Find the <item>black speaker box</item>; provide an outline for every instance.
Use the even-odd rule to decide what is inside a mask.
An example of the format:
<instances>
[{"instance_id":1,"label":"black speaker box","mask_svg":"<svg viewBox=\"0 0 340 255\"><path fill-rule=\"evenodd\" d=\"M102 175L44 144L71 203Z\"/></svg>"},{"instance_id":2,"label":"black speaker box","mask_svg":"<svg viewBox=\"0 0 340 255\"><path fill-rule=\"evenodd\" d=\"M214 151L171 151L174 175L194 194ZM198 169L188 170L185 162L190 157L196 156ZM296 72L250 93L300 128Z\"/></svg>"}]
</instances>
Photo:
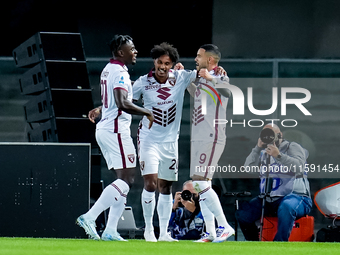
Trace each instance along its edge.
<instances>
[{"instance_id":1,"label":"black speaker box","mask_svg":"<svg viewBox=\"0 0 340 255\"><path fill-rule=\"evenodd\" d=\"M25 118L27 122L34 122L45 121L52 118L54 115L54 111L52 102L51 97L50 90L45 92L44 92L39 95L32 97L31 98L24 106Z\"/></svg>"},{"instance_id":2,"label":"black speaker box","mask_svg":"<svg viewBox=\"0 0 340 255\"><path fill-rule=\"evenodd\" d=\"M13 50L13 56L17 67L27 67L27 71L20 76L19 83L22 94L26 95L30 95L30 99L24 106L25 118L27 122L27 132L28 140L32 142L89 142L96 148L95 135L95 125L87 119L88 112L94 108L92 94L92 90L90 86L84 51L80 33L61 33L39 32L34 35L19 46Z\"/></svg>"},{"instance_id":3,"label":"black speaker box","mask_svg":"<svg viewBox=\"0 0 340 255\"><path fill-rule=\"evenodd\" d=\"M21 75L19 81L20 87L22 94L28 95L37 94L49 88L62 89L91 89L89 82L87 69L86 62L81 62L47 61L43 61L38 64Z\"/></svg>"},{"instance_id":4,"label":"black speaker box","mask_svg":"<svg viewBox=\"0 0 340 255\"><path fill-rule=\"evenodd\" d=\"M55 121L50 120L42 123L33 124L32 122L28 127L27 125L28 133L27 131L28 141L31 142L58 142L58 138L57 133Z\"/></svg>"},{"instance_id":5,"label":"black speaker box","mask_svg":"<svg viewBox=\"0 0 340 255\"><path fill-rule=\"evenodd\" d=\"M33 123L28 127L28 131L27 133L28 137L28 141L33 142L52 142L75 143L90 143L94 146L96 146L95 133L95 125L86 118L82 119L70 118L54 118L42 123Z\"/></svg>"},{"instance_id":6,"label":"black speaker box","mask_svg":"<svg viewBox=\"0 0 340 255\"><path fill-rule=\"evenodd\" d=\"M65 61L85 61L83 46L81 38L80 33L61 33L43 32L39 32L14 49L12 53L17 67L28 67L36 64L42 61L52 60Z\"/></svg>"},{"instance_id":7,"label":"black speaker box","mask_svg":"<svg viewBox=\"0 0 340 255\"><path fill-rule=\"evenodd\" d=\"M79 90L68 90L50 89L52 90L47 90L36 96L32 96L30 100L24 105L25 117L27 122L43 122L54 117L75 118L87 118L89 110L94 109L92 98L92 91L83 89Z\"/></svg>"}]
</instances>

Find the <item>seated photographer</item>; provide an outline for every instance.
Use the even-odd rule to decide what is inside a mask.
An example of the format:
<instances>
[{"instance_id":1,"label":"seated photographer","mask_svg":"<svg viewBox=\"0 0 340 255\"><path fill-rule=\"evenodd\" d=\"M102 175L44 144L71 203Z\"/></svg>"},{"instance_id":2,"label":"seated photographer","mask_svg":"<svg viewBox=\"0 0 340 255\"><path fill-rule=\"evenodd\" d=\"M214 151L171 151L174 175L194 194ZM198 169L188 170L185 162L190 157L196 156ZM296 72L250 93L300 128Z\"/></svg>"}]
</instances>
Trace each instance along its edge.
<instances>
[{"instance_id":1,"label":"seated photographer","mask_svg":"<svg viewBox=\"0 0 340 255\"><path fill-rule=\"evenodd\" d=\"M240 205L240 209L235 214L246 240L255 241L259 241L259 233L257 228L255 222L261 219L263 198L265 199L264 216L274 216L278 217L278 226L274 241L288 241L295 220L305 216L310 212L312 205L309 184L305 170L305 164L308 157L308 151L297 143L288 141L283 139L282 133L277 125L273 124L267 124L262 130L256 146L252 150L246 159L244 167L258 167L260 174L260 195L247 202ZM273 181L272 185L268 186L268 190L266 194L266 179L269 183ZM267 173L268 164L270 169L269 178Z\"/></svg>"},{"instance_id":2,"label":"seated photographer","mask_svg":"<svg viewBox=\"0 0 340 255\"><path fill-rule=\"evenodd\" d=\"M172 238L180 240L195 240L199 239L203 231L204 223L203 217L200 211L199 202L199 196L197 192L194 188L191 180L184 182L182 192L176 192L173 205L171 217L169 223L169 229L171 233Z\"/></svg>"}]
</instances>

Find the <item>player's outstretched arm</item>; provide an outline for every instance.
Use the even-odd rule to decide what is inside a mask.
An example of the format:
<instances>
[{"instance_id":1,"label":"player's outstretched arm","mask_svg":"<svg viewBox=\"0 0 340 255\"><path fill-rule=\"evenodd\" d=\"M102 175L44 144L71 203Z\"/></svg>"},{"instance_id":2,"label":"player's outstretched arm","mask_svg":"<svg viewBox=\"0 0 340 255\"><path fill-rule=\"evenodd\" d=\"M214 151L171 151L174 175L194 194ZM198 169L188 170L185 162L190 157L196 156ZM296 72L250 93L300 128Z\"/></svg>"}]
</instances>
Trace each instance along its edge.
<instances>
[{"instance_id":1,"label":"player's outstretched arm","mask_svg":"<svg viewBox=\"0 0 340 255\"><path fill-rule=\"evenodd\" d=\"M187 90L192 97L194 97L197 86L192 82L189 82L191 83L187 86ZM174 70L184 70L184 67L182 63L180 62L179 62L174 66Z\"/></svg>"},{"instance_id":2,"label":"player's outstretched arm","mask_svg":"<svg viewBox=\"0 0 340 255\"><path fill-rule=\"evenodd\" d=\"M119 108L127 113L131 114L140 115L145 115L149 120L149 127L150 129L152 125L154 120L154 117L151 111L145 108L137 106L130 101L128 99L128 92L123 89L115 89L114 92L115 101L117 105Z\"/></svg>"}]
</instances>

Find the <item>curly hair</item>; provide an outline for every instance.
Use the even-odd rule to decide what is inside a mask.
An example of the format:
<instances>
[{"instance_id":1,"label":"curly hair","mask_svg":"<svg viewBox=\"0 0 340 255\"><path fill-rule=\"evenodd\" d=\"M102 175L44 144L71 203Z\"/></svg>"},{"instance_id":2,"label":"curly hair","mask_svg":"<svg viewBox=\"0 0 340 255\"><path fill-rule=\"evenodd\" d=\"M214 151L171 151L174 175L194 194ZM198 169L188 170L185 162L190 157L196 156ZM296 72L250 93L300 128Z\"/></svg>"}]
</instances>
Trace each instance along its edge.
<instances>
[{"instance_id":1,"label":"curly hair","mask_svg":"<svg viewBox=\"0 0 340 255\"><path fill-rule=\"evenodd\" d=\"M179 55L177 49L173 47L174 46L169 44L169 43L164 42L159 45L155 45L154 47L151 51L151 55L152 59L156 59L164 55L168 55L173 63L177 63L179 59Z\"/></svg>"},{"instance_id":2,"label":"curly hair","mask_svg":"<svg viewBox=\"0 0 340 255\"><path fill-rule=\"evenodd\" d=\"M109 45L110 49L113 54L117 54L115 53L120 49L122 45L126 44L128 41L132 41L133 39L128 35L115 35L111 41L110 41Z\"/></svg>"}]
</instances>

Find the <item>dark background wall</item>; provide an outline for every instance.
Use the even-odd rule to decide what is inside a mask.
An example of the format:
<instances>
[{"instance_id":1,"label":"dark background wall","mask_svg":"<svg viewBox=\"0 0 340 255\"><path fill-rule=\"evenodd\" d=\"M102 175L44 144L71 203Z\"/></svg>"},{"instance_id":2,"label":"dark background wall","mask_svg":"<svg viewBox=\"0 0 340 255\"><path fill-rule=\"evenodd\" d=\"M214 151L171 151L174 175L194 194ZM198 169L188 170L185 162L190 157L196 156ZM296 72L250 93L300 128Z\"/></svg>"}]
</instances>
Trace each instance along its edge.
<instances>
[{"instance_id":1,"label":"dark background wall","mask_svg":"<svg viewBox=\"0 0 340 255\"><path fill-rule=\"evenodd\" d=\"M267 88L268 81L261 83L239 79L255 77L269 79L273 76L274 63L276 58L305 59L314 59L317 63L282 63L277 65L279 77L292 78L333 78L327 80L307 82L295 81L289 85L281 79L277 86L292 86L308 88L313 96L307 107L313 114L313 118L306 118L297 111L289 112L288 118L296 118L300 122L293 139L311 138L312 142L309 148L313 153L309 163L322 164L339 164L337 147L340 141L338 129L340 124L339 63L334 60L340 58L340 22L339 18L340 2L335 0L301 0L297 1L255 0L216 0L212 1L194 0L184 0L177 3L157 1L120 2L114 1L89 2L58 0L60 1L25 0L8 2L1 7L0 74L0 142L27 141L25 130L25 123L22 105L27 101L26 97L20 95L18 77L23 71L15 68L14 62L10 57L13 49L39 31L54 32L81 32L85 51L88 60L87 64L95 105L101 104L98 88L99 74L111 55L107 44L115 33L119 33L131 35L139 52L137 65L130 69L132 80L145 73L152 67L152 62L148 57L153 45L166 41L178 48L182 60L188 68L194 68L193 61L198 47L205 43L215 43L221 48L223 60L220 64L227 70L232 82L240 87L245 94L248 86L254 87L254 102L266 109L270 106L272 82ZM242 165L245 158L255 144L259 130L248 128L230 128L228 132L228 144L222 158L221 164ZM179 189L181 185L188 177L190 142L190 98L186 94L184 106L182 126L180 137L180 181L174 185L174 190ZM213 182L227 191L238 191L251 190L255 196L258 191L258 179L232 179L225 175L218 179ZM139 172L136 169L136 184L129 194L128 201L134 208L137 226L141 227L143 223L140 202L140 193L143 186ZM340 180L340 178L327 178L311 179L312 195L319 189ZM221 200L228 219L234 222L234 198L222 197ZM328 223L314 206L312 213L319 225ZM103 163L102 176L108 184L113 178L106 169ZM133 117L132 134L136 133L138 118ZM229 104L228 118L232 118L232 100ZM275 59L267 62L255 62L268 58ZM256 118L247 112L246 119ZM332 58L335 62L321 63Z\"/></svg>"},{"instance_id":2,"label":"dark background wall","mask_svg":"<svg viewBox=\"0 0 340 255\"><path fill-rule=\"evenodd\" d=\"M338 58L340 55L340 50L338 46L340 42L340 17L338 14L340 10L340 2L335 0L300 0L296 1L292 0L282 1L258 0L254 1L248 0L230 0L226 1L220 0L215 0L213 7L213 42L220 46L223 52L225 57L268 58Z\"/></svg>"},{"instance_id":3,"label":"dark background wall","mask_svg":"<svg viewBox=\"0 0 340 255\"><path fill-rule=\"evenodd\" d=\"M152 1L104 1L99 3L91 2L85 4L81 1L68 1L64 0L58 1L26 0L28 1L12 1L3 7L3 14L0 18L3 38L1 44L0 55L10 55L13 48L17 46L38 31L59 32L78 32L82 33L86 53L88 57L105 57L110 55L107 44L115 33L130 34L134 39L138 50L141 57L149 57L150 50L155 44L166 41L178 47L181 56L193 56L196 48L203 43L211 42L212 10L212 2L197 0L182 1L178 4L172 4L168 2L151 0ZM200 14L204 14L204 22L200 25L199 18Z\"/></svg>"},{"instance_id":4,"label":"dark background wall","mask_svg":"<svg viewBox=\"0 0 340 255\"><path fill-rule=\"evenodd\" d=\"M338 46L340 41L340 2L336 0L289 0L285 1L271 0L217 0L213 1L193 0L184 0L175 4L156 0L131 2L117 1L104 1L99 4L93 2L71 1L62 0L58 1L26 0L22 1L11 1L2 6L1 25L1 39L0 56L10 56L13 48L17 46L37 31L62 32L82 32L87 57L101 57L109 55L106 44L115 33L129 34L133 36L141 57L148 57L150 48L155 44L165 41L172 43L178 48L182 57L193 57L198 46L204 43L213 42L221 48L224 57L245 58L340 58L340 50Z\"/></svg>"}]
</instances>

